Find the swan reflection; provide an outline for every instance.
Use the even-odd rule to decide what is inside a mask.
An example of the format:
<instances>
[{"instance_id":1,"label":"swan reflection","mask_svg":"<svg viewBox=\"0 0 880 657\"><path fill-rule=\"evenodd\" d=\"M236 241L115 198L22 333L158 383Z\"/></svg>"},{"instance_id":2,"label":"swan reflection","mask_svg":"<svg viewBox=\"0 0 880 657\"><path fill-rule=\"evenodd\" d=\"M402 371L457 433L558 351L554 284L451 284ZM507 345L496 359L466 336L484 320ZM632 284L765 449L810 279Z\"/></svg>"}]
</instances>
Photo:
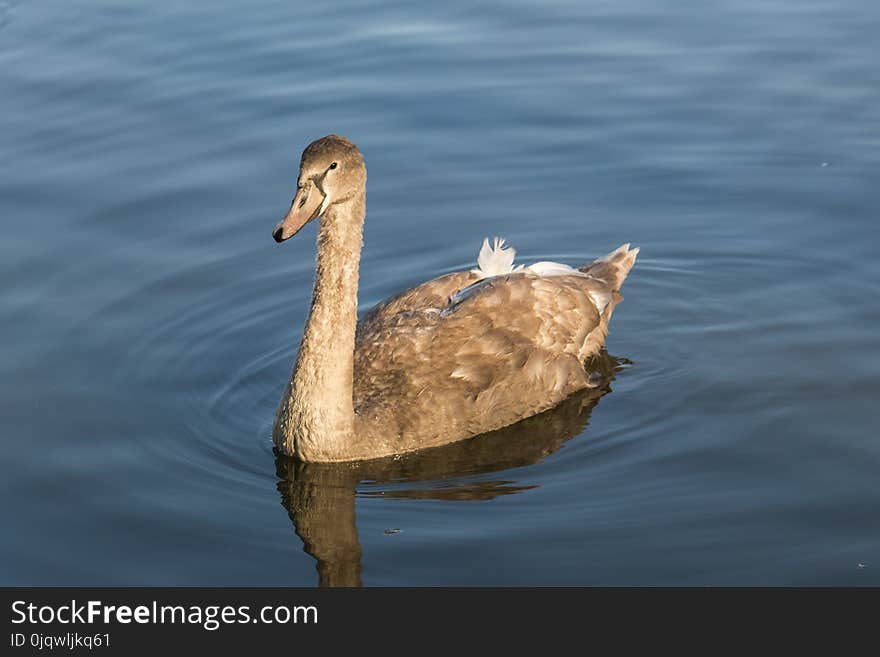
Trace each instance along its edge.
<instances>
[{"instance_id":1,"label":"swan reflection","mask_svg":"<svg viewBox=\"0 0 880 657\"><path fill-rule=\"evenodd\" d=\"M357 531L355 511L355 496L456 501L490 500L499 496L519 493L538 487L505 477L483 481L455 481L463 476L504 471L537 463L560 448L569 439L582 433L598 400L611 390L610 383L626 361L610 356L603 351L587 365L596 382L596 387L580 391L552 409L511 426L460 442L401 456L346 463L304 463L276 452L276 469L281 500L307 553L316 558L320 586L361 586L362 551ZM358 492L358 485L369 484L369 490ZM422 486L407 486L422 481Z\"/></svg>"}]
</instances>

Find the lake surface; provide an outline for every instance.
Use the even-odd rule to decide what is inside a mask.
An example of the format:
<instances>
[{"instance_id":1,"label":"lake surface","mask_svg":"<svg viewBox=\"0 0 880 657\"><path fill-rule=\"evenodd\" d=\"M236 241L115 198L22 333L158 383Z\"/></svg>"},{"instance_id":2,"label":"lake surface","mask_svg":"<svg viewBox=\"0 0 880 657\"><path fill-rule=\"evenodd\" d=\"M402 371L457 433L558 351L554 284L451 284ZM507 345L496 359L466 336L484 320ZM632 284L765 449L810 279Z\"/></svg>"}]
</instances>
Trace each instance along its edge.
<instances>
[{"instance_id":1,"label":"lake surface","mask_svg":"<svg viewBox=\"0 0 880 657\"><path fill-rule=\"evenodd\" d=\"M880 69L877 65L880 3L811 0L615 1L414 5L408 2L201 2L0 2L0 342L2 584L373 585L880 585L880 274ZM275 458L270 437L274 411L291 368L312 292L316 225L279 248L270 231L290 204L302 147L331 131L351 137L364 151L370 176L360 296L361 310L407 287L448 271L473 267L483 236L504 235L525 262L550 259L579 265L630 240L642 248L612 322L606 385L520 427L438 452L362 466L305 466Z\"/></svg>"}]
</instances>

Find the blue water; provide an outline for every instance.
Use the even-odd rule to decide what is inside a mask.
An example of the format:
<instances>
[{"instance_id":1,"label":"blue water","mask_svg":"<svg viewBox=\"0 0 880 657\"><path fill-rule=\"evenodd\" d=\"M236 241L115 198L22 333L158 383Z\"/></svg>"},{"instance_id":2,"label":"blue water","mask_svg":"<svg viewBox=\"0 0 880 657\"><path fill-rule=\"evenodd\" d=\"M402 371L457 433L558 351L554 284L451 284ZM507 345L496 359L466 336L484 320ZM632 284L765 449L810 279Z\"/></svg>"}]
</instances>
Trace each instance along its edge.
<instances>
[{"instance_id":1,"label":"blue water","mask_svg":"<svg viewBox=\"0 0 880 657\"><path fill-rule=\"evenodd\" d=\"M880 69L877 65L880 4L867 0L586 1L531 3L292 2L279 0L208 2L0 2L0 414L1 584L410 585L740 585L880 585L880 332L880 184ZM270 233L292 198L301 148L331 131L353 138L365 155L370 176L360 308L436 275L473 265L483 236L504 235L527 261L583 262L630 240L643 249L614 317L608 342L610 385L522 428L437 453L356 468L304 466L274 458L271 440L273 414L294 358L312 290L315 226L279 248Z\"/></svg>"}]
</instances>

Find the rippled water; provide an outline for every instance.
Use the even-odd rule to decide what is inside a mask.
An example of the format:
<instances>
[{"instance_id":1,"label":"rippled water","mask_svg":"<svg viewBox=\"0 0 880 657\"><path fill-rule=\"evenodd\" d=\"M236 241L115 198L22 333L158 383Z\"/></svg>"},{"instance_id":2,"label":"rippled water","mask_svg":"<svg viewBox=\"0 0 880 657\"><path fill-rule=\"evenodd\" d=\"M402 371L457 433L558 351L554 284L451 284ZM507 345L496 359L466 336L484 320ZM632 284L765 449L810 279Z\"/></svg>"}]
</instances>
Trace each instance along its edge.
<instances>
[{"instance_id":1,"label":"rippled water","mask_svg":"<svg viewBox=\"0 0 880 657\"><path fill-rule=\"evenodd\" d=\"M0 2L0 281L0 385L3 584L215 584L309 585L318 583L413 584L880 584L880 444L876 427L880 355L880 268L876 256L880 199L880 71L876 64L880 4L813 0L664 2L445 3L429 9L408 3L173 2ZM330 131L351 136L365 153L370 175L361 308L434 275L471 266L483 236L504 234L526 261L553 259L576 264L631 240L643 249L614 317L605 367L611 384L507 432L405 459L355 466L305 466L274 458L270 436L274 409L291 366L311 294L315 227L279 248L269 233L291 198L301 148Z\"/></svg>"}]
</instances>

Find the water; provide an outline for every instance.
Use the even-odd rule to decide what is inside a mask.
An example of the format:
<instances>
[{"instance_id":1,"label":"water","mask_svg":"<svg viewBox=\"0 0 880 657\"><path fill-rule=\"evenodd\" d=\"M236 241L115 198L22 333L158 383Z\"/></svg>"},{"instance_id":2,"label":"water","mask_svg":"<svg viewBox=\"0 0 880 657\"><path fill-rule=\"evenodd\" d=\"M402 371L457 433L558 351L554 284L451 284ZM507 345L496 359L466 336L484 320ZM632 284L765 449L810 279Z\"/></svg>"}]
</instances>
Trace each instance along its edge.
<instances>
[{"instance_id":1,"label":"water","mask_svg":"<svg viewBox=\"0 0 880 657\"><path fill-rule=\"evenodd\" d=\"M574 584L880 584L880 442L876 428L880 355L880 268L876 255L880 201L880 69L876 67L877 2L807 0L664 2L445 3L428 9L407 3L196 2L0 2L0 281L0 360L2 584L312 585L321 582L377 585ZM472 267L483 236L504 234L526 261L555 260L576 264L631 240L642 248L608 338L610 386L510 432L418 457L355 467L302 466L274 458L269 436L275 407L294 357L311 292L315 226L279 248L270 233L292 197L300 151L309 141L332 131L352 137L365 153L370 177L360 307L446 271Z\"/></svg>"}]
</instances>

